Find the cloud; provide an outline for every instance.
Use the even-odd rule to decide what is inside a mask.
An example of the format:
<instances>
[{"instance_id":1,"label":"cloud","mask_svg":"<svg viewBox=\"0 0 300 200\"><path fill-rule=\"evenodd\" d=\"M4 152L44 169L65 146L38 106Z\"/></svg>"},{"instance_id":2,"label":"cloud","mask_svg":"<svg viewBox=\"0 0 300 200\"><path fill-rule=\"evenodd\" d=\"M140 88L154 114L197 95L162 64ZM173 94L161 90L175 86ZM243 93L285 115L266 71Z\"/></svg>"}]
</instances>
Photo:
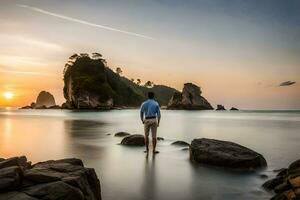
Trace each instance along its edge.
<instances>
[{"instance_id":1,"label":"cloud","mask_svg":"<svg viewBox=\"0 0 300 200\"><path fill-rule=\"evenodd\" d=\"M59 14L47 11L39 8L21 4L17 4L17 6L28 9L47 15L55 17L69 21L75 22L81 24L106 30L111 31L117 32L125 34L143 38L145 39L149 39L153 40L154 38L149 36L133 32L122 30L108 26L106 26L89 22L84 20L74 18Z\"/></svg>"},{"instance_id":2,"label":"cloud","mask_svg":"<svg viewBox=\"0 0 300 200\"><path fill-rule=\"evenodd\" d=\"M280 82L279 86L290 86L295 84L297 82L293 81L286 81L281 83Z\"/></svg>"}]
</instances>

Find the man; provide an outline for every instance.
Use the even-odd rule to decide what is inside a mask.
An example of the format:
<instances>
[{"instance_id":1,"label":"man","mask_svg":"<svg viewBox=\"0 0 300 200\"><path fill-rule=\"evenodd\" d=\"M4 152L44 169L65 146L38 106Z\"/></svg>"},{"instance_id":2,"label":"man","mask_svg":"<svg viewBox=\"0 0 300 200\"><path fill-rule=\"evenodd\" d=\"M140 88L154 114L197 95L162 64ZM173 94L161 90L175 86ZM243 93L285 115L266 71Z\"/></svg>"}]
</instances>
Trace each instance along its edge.
<instances>
[{"instance_id":1,"label":"man","mask_svg":"<svg viewBox=\"0 0 300 200\"><path fill-rule=\"evenodd\" d=\"M158 102L154 100L154 96L155 96L153 92L149 92L148 95L148 100L142 103L142 105L140 111L140 116L141 120L144 125L145 139L146 149L145 153L149 153L149 133L151 129L152 138L153 150L153 154L159 153L156 149L157 137L156 139L157 132L157 128L159 125L161 117L160 110L160 108Z\"/></svg>"}]
</instances>

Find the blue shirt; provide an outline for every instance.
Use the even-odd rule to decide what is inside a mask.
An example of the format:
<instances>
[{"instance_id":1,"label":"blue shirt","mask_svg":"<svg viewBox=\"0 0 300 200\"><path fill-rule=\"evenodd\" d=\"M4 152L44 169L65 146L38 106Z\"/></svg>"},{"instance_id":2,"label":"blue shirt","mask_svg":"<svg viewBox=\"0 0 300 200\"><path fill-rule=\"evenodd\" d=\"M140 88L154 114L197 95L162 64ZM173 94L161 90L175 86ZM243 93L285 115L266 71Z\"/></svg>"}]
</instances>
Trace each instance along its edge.
<instances>
[{"instance_id":1,"label":"blue shirt","mask_svg":"<svg viewBox=\"0 0 300 200\"><path fill-rule=\"evenodd\" d=\"M143 121L145 116L145 118L150 117L157 117L159 120L161 116L160 112L160 108L158 102L152 99L148 99L147 101L143 102L143 104L141 106L140 112L140 116L142 121Z\"/></svg>"}]
</instances>

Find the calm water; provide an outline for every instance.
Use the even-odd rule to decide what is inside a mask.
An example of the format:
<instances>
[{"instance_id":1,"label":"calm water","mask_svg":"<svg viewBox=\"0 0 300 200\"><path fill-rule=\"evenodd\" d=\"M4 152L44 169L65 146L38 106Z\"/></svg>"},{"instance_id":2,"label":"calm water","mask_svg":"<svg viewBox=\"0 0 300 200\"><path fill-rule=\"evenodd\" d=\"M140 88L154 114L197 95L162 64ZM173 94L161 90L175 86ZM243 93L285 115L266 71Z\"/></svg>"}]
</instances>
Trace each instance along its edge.
<instances>
[{"instance_id":1,"label":"calm water","mask_svg":"<svg viewBox=\"0 0 300 200\"><path fill-rule=\"evenodd\" d=\"M147 159L142 148L131 148L118 145L121 139L113 136L114 132L123 131L134 133L142 133L143 128L139 120L139 114L137 110L117 110L105 112L76 112L61 110L0 110L0 157L7 157L19 155L25 155L34 162L50 159L58 159L68 157L77 157L82 159L86 166L95 168L100 178L104 200L167 199L213 199L266 199L271 196L259 186L265 181L258 176L265 173L270 177L274 176L273 170L287 165L300 157L299 145L300 139L300 112L258 112L254 111L234 112L196 111L162 111L162 120L158 135L167 139L158 143L158 149L161 153L154 158L150 155ZM182 151L180 147L170 146L171 141L184 140L189 142L194 138L201 138L203 137L234 141L253 149L264 155L269 165L267 169L253 173L244 173L232 172L217 168L198 165L190 163L188 151Z\"/></svg>"}]
</instances>

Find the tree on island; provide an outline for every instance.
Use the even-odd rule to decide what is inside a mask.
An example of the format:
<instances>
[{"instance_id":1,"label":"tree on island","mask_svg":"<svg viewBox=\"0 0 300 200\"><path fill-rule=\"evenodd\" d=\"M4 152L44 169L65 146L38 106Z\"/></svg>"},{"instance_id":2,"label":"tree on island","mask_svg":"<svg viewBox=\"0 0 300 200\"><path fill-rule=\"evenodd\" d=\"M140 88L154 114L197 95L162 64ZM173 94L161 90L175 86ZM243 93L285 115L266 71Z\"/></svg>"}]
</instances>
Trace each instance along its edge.
<instances>
[{"instance_id":1,"label":"tree on island","mask_svg":"<svg viewBox=\"0 0 300 200\"><path fill-rule=\"evenodd\" d=\"M121 75L123 71L121 71L123 70L119 67L116 68L116 73L119 75Z\"/></svg>"},{"instance_id":2,"label":"tree on island","mask_svg":"<svg viewBox=\"0 0 300 200\"><path fill-rule=\"evenodd\" d=\"M92 54L92 58L95 59L101 59L102 58L102 54L95 52L93 53Z\"/></svg>"},{"instance_id":3,"label":"tree on island","mask_svg":"<svg viewBox=\"0 0 300 200\"><path fill-rule=\"evenodd\" d=\"M144 85L144 86L149 88L152 87L153 87L154 83L150 81L147 81Z\"/></svg>"}]
</instances>

